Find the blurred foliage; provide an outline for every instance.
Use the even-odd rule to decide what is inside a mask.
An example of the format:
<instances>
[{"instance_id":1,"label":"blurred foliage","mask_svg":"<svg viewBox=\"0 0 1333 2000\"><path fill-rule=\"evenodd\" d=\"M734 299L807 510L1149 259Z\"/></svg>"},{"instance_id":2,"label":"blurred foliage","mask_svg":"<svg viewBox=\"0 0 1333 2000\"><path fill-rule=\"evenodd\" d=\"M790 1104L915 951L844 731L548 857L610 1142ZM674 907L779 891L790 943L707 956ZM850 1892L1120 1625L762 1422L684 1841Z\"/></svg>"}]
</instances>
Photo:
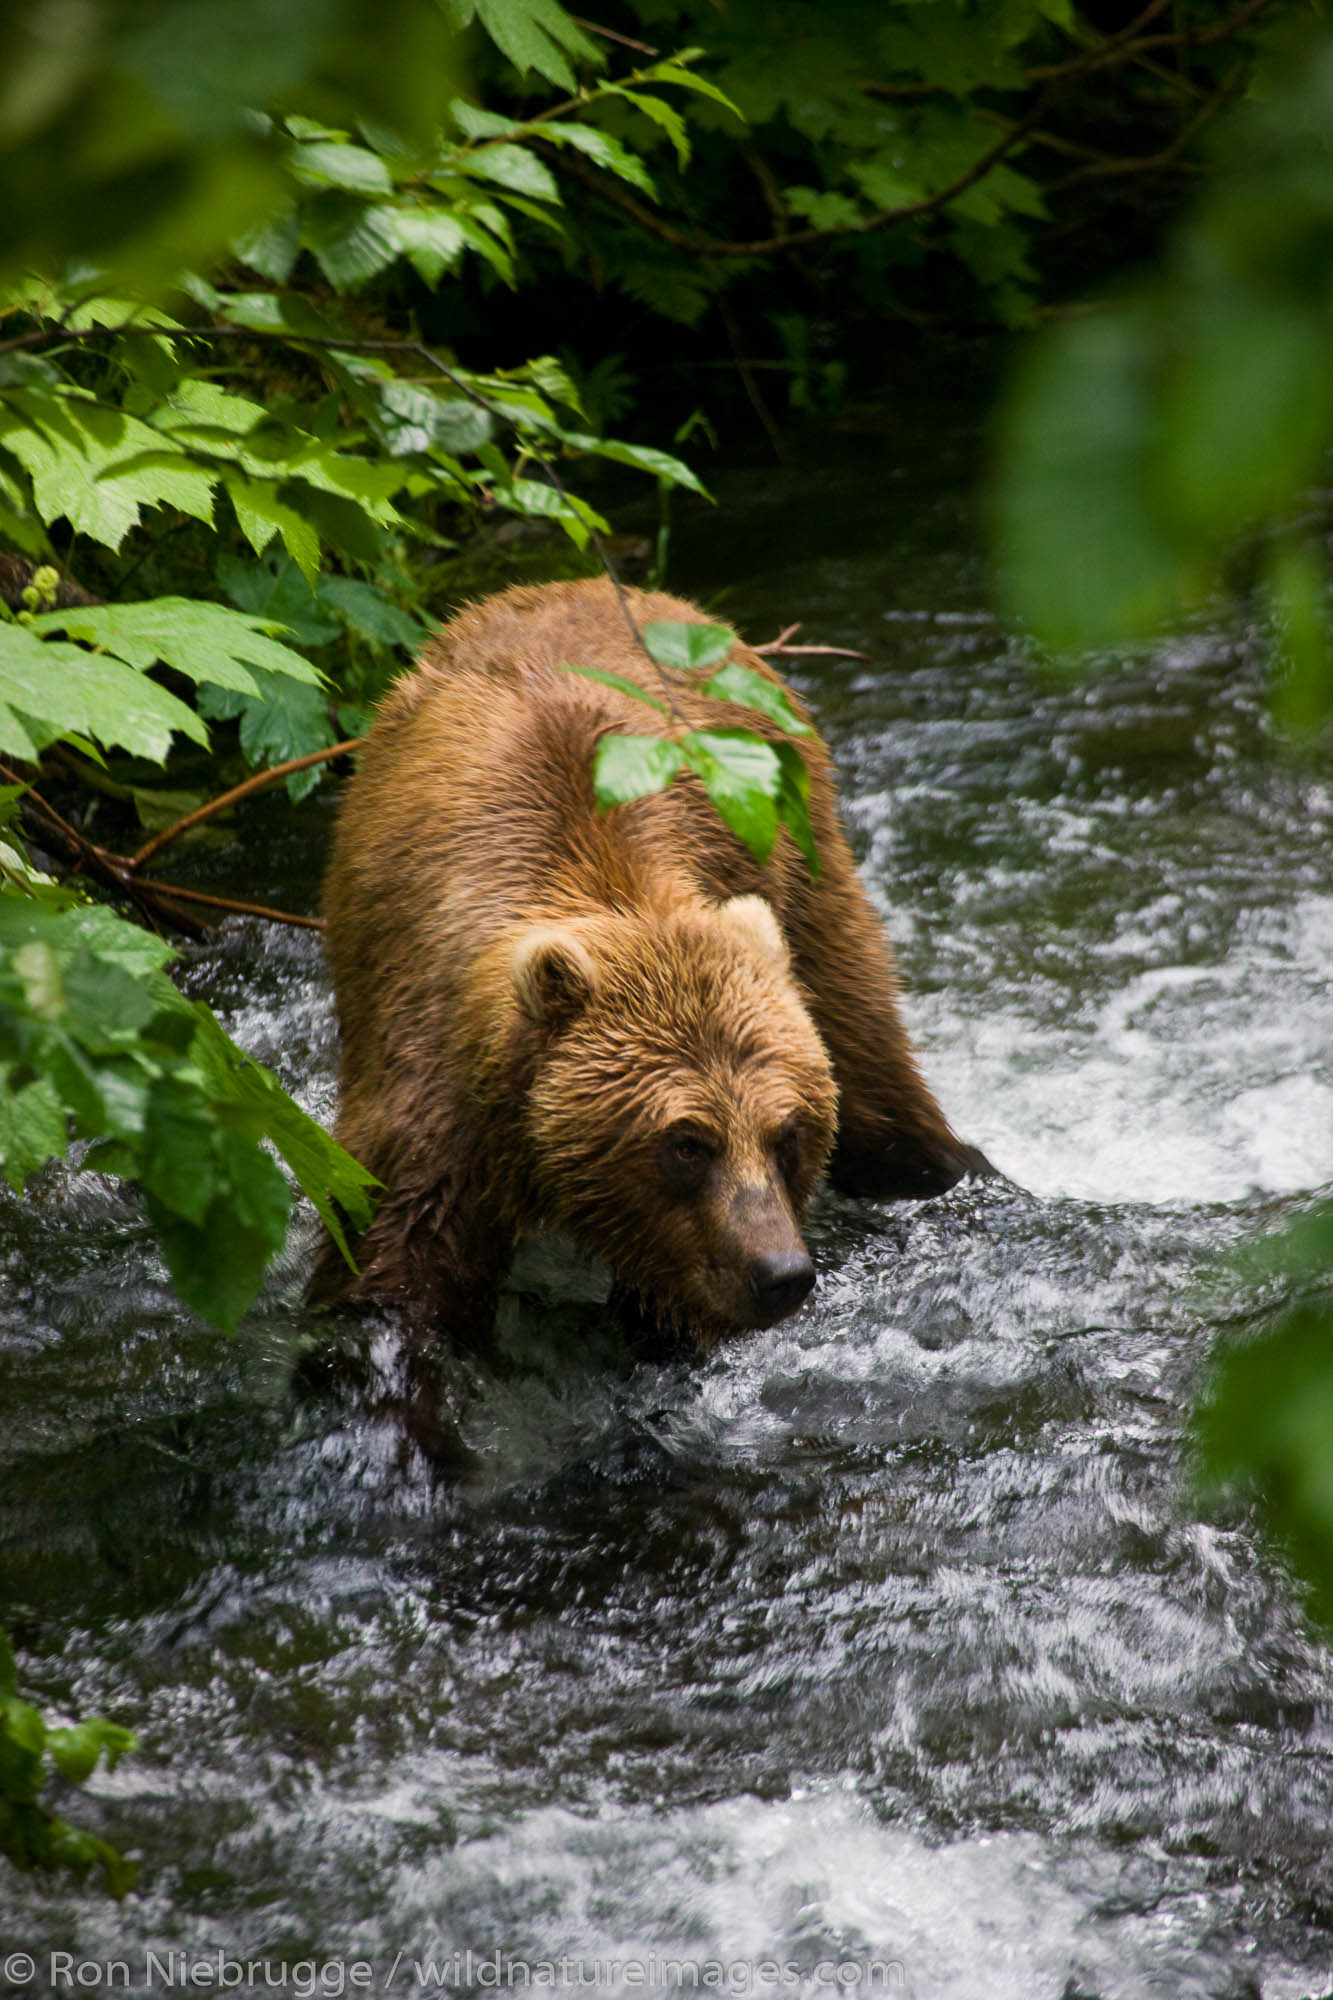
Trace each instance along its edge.
<instances>
[{"instance_id":1,"label":"blurred foliage","mask_svg":"<svg viewBox=\"0 0 1333 2000\"><path fill-rule=\"evenodd\" d=\"M281 0L34 0L9 10L0 29L0 198L7 220L0 275L59 268L67 259L94 259L126 280L169 280L196 257L207 257L245 228L262 223L286 190L285 148L275 118L288 109L342 123L361 115L386 121L418 141L428 143L457 81L458 51L445 9L411 0L325 0L315 5L290 5Z\"/></svg>"},{"instance_id":2,"label":"blurred foliage","mask_svg":"<svg viewBox=\"0 0 1333 2000\"><path fill-rule=\"evenodd\" d=\"M1131 296L1035 343L1017 379L1002 419L995 501L1001 561L1011 604L1039 641L1058 652L1117 647L1146 637L1236 575L1256 577L1268 602L1274 663L1273 712L1287 749L1327 757L1333 706L1326 500L1310 488L1323 479L1333 435L1333 37L1311 33L1279 53L1219 139L1219 173L1178 233L1160 272ZM1203 1481L1212 1490L1237 1481L1258 1491L1267 1520L1309 1588L1312 1612L1333 1626L1333 1202L1326 1201L1248 1257L1260 1287L1278 1286L1281 1303L1264 1302L1265 1334L1221 1354L1196 1424Z\"/></svg>"},{"instance_id":3,"label":"blurred foliage","mask_svg":"<svg viewBox=\"0 0 1333 2000\"><path fill-rule=\"evenodd\" d=\"M104 1758L107 1770L113 1770L121 1755L137 1746L131 1732L99 1717L63 1727L48 1725L37 1708L20 1698L14 1655L6 1632L0 1627L0 1853L21 1870L68 1867L82 1873L100 1866L107 1891L119 1899L133 1887L139 1867L102 1839L75 1827L40 1804L40 1794L56 1776L73 1785L83 1785Z\"/></svg>"},{"instance_id":4,"label":"blurred foliage","mask_svg":"<svg viewBox=\"0 0 1333 2000\"><path fill-rule=\"evenodd\" d=\"M1324 649L1320 541L1287 525L1322 464L1333 430L1328 352L1333 328L1333 299L1328 276L1333 245L1333 42L1320 38L1293 69L1263 78L1264 92L1227 130L1217 180L1176 238L1161 276L1134 296L1054 334L1035 348L1012 396L1001 451L997 501L1004 559L1015 608L1042 641L1056 648L1094 647L1146 634L1214 588L1239 534L1259 534L1268 589L1288 643L1293 673L1278 697L1284 714L1315 724L1333 699Z\"/></svg>"}]
</instances>

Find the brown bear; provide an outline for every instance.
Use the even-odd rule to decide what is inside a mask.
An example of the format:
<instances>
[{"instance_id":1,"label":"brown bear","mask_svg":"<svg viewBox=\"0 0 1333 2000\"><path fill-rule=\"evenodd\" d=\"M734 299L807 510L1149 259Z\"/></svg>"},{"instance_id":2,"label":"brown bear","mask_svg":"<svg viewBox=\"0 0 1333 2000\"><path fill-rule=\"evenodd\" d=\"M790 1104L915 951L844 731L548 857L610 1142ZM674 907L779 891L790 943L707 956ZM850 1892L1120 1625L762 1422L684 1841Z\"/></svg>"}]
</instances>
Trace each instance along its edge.
<instances>
[{"instance_id":1,"label":"brown bear","mask_svg":"<svg viewBox=\"0 0 1333 2000\"><path fill-rule=\"evenodd\" d=\"M830 758L816 735L800 738L820 867L815 877L785 831L762 867L720 819L695 778L602 814L593 800L593 753L607 732L660 732L663 720L642 703L569 667L598 669L660 693L660 676L631 627L704 618L690 603L597 580L513 588L455 616L384 702L342 806L326 887L327 942L343 1045L338 1137L386 1186L377 1215L357 1247L359 1276L327 1244L312 1292L326 1300L358 1296L401 1303L417 1332L485 1333L517 1235L545 1223L604 1261L650 1320L706 1345L721 1336L770 1325L797 1309L815 1282L800 1217L822 1172L843 1192L886 1198L940 1193L981 1159L955 1137L920 1075L900 1015L892 958L838 825ZM674 685L675 709L689 726L779 732L754 712L699 693L699 673ZM765 662L736 639L730 657L782 686Z\"/></svg>"}]
</instances>

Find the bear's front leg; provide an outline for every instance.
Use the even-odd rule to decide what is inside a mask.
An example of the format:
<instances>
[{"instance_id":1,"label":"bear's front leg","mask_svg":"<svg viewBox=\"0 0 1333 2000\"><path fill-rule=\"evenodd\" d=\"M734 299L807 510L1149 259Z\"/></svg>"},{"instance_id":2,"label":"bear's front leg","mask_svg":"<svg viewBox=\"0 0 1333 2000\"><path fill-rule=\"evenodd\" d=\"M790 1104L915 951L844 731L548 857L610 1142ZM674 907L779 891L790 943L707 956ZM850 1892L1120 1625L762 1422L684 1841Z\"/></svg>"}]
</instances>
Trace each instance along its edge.
<instances>
[{"instance_id":1,"label":"bear's front leg","mask_svg":"<svg viewBox=\"0 0 1333 2000\"><path fill-rule=\"evenodd\" d=\"M439 1366L442 1345L483 1347L492 1334L500 1285L513 1251L514 1231L497 1218L483 1190L465 1176L448 1174L429 1183L399 1182L385 1197L368 1231L351 1245L359 1269L351 1272L334 1244L326 1241L306 1295L311 1304L382 1306L392 1315L393 1332L366 1366L356 1369L353 1386L374 1414L389 1417L437 1475L456 1475L467 1468L471 1457L442 1406Z\"/></svg>"},{"instance_id":2,"label":"bear's front leg","mask_svg":"<svg viewBox=\"0 0 1333 2000\"><path fill-rule=\"evenodd\" d=\"M514 1248L514 1230L498 1217L483 1191L467 1174L449 1170L425 1184L399 1179L385 1196L367 1232L351 1246L359 1269L351 1273L333 1244L325 1245L307 1296L314 1302L366 1301L402 1308L410 1344L420 1348L439 1335L462 1345L483 1345L492 1330L500 1285Z\"/></svg>"},{"instance_id":3,"label":"bear's front leg","mask_svg":"<svg viewBox=\"0 0 1333 2000\"><path fill-rule=\"evenodd\" d=\"M786 920L796 971L816 1027L828 1053L839 1092L838 1132L827 1175L837 1191L862 1198L920 1198L944 1192L967 1173L992 1171L982 1154L957 1137L922 1077L901 1016L898 983L888 942L857 878L841 832L820 839L821 875L804 881Z\"/></svg>"}]
</instances>

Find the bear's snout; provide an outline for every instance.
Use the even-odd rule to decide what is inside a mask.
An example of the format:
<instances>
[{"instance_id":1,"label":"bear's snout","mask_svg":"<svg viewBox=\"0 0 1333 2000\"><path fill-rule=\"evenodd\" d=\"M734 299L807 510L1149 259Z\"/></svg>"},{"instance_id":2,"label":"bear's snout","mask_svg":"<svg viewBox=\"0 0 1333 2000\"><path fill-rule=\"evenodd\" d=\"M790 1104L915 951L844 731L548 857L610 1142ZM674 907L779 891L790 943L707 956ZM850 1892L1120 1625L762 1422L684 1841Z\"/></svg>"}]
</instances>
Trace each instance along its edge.
<instances>
[{"instance_id":1,"label":"bear's snout","mask_svg":"<svg viewBox=\"0 0 1333 2000\"><path fill-rule=\"evenodd\" d=\"M751 1264L748 1275L748 1287L759 1327L767 1327L794 1313L815 1286L815 1269L804 1247L758 1257Z\"/></svg>"}]
</instances>

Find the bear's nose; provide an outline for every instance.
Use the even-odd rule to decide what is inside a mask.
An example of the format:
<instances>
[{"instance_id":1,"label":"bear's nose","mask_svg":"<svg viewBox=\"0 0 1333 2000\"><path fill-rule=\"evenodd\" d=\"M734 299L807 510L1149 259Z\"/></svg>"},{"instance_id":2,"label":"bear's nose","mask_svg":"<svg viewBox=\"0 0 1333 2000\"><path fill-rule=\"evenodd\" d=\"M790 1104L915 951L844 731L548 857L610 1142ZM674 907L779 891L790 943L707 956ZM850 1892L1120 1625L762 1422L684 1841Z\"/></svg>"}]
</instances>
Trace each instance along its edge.
<instances>
[{"instance_id":1,"label":"bear's nose","mask_svg":"<svg viewBox=\"0 0 1333 2000\"><path fill-rule=\"evenodd\" d=\"M815 1283L814 1267L804 1248L760 1257L751 1264L748 1278L749 1290L762 1324L771 1324L793 1313L808 1295Z\"/></svg>"}]
</instances>

